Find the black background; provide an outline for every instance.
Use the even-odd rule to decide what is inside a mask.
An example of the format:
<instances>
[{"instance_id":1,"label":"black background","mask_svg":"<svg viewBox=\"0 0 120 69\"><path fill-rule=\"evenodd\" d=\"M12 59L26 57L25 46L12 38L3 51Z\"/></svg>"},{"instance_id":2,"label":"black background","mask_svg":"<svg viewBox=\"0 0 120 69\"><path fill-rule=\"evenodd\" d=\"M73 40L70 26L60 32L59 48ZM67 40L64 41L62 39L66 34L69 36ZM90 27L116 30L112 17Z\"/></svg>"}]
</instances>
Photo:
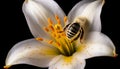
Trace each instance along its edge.
<instances>
[{"instance_id":1,"label":"black background","mask_svg":"<svg viewBox=\"0 0 120 69\"><path fill-rule=\"evenodd\" d=\"M13 45L20 41L31 38L33 38L32 34L31 34L27 25L26 21L22 12L22 5L24 0L6 0L3 2L2 0L0 3L1 3L0 16L1 17L0 20L1 21L0 24L1 35L0 38L1 42L0 43L0 69L2 69L5 63L5 59L9 50L11 49ZM118 0L106 0L106 2L104 6L101 14L102 28L102 33L103 33L110 37L115 45L116 46L116 50L119 55L120 53L120 25L119 27L120 20L120 16L119 5L120 7ZM107 69L111 68L112 69L120 69L120 56L118 55L119 56L115 58L107 57L102 57L87 59L86 61L86 65L85 69ZM62 8L66 14L70 11L70 9L80 0L56 0L58 3ZM16 65L14 66L13 66L9 69L43 69L41 68L40 68L28 65Z\"/></svg>"}]
</instances>

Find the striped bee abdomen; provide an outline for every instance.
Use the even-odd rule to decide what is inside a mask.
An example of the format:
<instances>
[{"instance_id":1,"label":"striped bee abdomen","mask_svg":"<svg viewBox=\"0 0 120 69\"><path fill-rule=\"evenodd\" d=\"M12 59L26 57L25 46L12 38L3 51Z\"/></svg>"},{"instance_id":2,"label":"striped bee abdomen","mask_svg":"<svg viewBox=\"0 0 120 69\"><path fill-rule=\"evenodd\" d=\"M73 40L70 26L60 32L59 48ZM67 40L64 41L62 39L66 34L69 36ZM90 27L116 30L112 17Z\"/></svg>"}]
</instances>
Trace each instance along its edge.
<instances>
[{"instance_id":1,"label":"striped bee abdomen","mask_svg":"<svg viewBox=\"0 0 120 69\"><path fill-rule=\"evenodd\" d=\"M74 37L79 31L80 29L80 24L78 23L74 23L71 25L70 26L67 31L67 37L70 38Z\"/></svg>"}]
</instances>

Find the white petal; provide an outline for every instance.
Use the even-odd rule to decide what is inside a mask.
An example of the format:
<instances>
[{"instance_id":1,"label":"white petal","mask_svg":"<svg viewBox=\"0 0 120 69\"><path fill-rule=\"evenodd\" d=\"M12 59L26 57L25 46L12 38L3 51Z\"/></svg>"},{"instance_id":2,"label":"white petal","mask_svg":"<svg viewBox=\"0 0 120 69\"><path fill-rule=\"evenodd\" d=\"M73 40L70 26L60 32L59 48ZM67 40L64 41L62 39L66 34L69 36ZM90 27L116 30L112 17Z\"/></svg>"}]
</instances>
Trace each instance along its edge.
<instances>
[{"instance_id":1,"label":"white petal","mask_svg":"<svg viewBox=\"0 0 120 69\"><path fill-rule=\"evenodd\" d=\"M115 52L115 47L113 43L110 39L108 39L110 38L105 35L99 32L91 32L87 38L86 37L86 41L85 45L82 46L84 47L79 47L78 51L79 52L75 54L80 55L77 57L83 57L85 59L98 56L115 56L116 55Z\"/></svg>"},{"instance_id":2,"label":"white petal","mask_svg":"<svg viewBox=\"0 0 120 69\"><path fill-rule=\"evenodd\" d=\"M63 56L60 58L59 59L55 64L54 64L50 66L49 65L49 69L84 69L85 65L85 60L79 58L79 59L74 57L74 56L67 57ZM54 63L54 60L53 61ZM56 60L55 59L55 61L56 61Z\"/></svg>"},{"instance_id":3,"label":"white petal","mask_svg":"<svg viewBox=\"0 0 120 69\"><path fill-rule=\"evenodd\" d=\"M39 42L33 39L28 39L30 40L27 40L20 42L13 47L8 54L6 60L6 66L9 66L17 64L28 64L37 66L42 67L48 67L50 61L56 56L57 56L58 52L55 48L49 46L45 46L48 45L42 42Z\"/></svg>"},{"instance_id":4,"label":"white petal","mask_svg":"<svg viewBox=\"0 0 120 69\"><path fill-rule=\"evenodd\" d=\"M69 20L69 22L73 22L73 20L77 17L86 17L88 20L90 24L91 30L94 31L101 31L101 26L100 15L102 7L104 3L104 0L85 0L81 1L73 7L73 8L70 12L68 16Z\"/></svg>"},{"instance_id":5,"label":"white petal","mask_svg":"<svg viewBox=\"0 0 120 69\"><path fill-rule=\"evenodd\" d=\"M63 20L63 18L65 15L63 11L62 10L55 1L51 0L28 0L24 2L23 7L23 12L27 21L29 27L32 33L35 37L40 37L49 38L49 35L45 32L43 28L48 26L48 18L52 18L50 19L55 23L57 23L55 19L55 15L58 15L61 20L61 24L62 22L64 24L62 20Z\"/></svg>"}]
</instances>

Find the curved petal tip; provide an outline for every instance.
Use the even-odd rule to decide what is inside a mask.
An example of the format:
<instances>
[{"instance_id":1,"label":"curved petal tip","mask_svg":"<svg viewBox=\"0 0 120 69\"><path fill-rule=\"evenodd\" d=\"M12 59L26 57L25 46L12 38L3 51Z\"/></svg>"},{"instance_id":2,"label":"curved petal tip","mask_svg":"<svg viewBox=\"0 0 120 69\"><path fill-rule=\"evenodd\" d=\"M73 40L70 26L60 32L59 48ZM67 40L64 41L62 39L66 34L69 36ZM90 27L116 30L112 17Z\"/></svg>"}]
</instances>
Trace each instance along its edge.
<instances>
[{"instance_id":1,"label":"curved petal tip","mask_svg":"<svg viewBox=\"0 0 120 69\"><path fill-rule=\"evenodd\" d=\"M8 65L3 67L5 69L9 69L11 66L12 65Z\"/></svg>"}]
</instances>

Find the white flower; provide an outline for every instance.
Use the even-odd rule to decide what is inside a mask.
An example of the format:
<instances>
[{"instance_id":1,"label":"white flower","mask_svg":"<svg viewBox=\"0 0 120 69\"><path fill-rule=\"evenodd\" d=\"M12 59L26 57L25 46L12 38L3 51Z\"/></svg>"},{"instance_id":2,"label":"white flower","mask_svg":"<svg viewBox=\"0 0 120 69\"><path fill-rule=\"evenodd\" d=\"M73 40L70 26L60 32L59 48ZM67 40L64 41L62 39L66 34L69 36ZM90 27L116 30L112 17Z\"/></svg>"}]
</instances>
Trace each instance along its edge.
<instances>
[{"instance_id":1,"label":"white flower","mask_svg":"<svg viewBox=\"0 0 120 69\"><path fill-rule=\"evenodd\" d=\"M102 7L104 3L104 0L84 0L76 4L73 8L68 15L68 19L62 10L54 0L26 0L23 5L23 12L27 21L29 28L35 38L26 40L21 42L20 42L13 47L8 54L6 60L6 64L5 68L17 64L28 64L40 67L49 67L49 69L84 69L85 65L85 59L86 59L98 56L113 56L113 58L116 54L115 51L115 47L111 40L107 36L102 33L101 32L101 24L100 15ZM71 41L66 35L67 32L63 30L67 24L74 22L74 21L84 23L80 25L83 29L82 32L84 32L82 39L73 40Z\"/></svg>"}]
</instances>

